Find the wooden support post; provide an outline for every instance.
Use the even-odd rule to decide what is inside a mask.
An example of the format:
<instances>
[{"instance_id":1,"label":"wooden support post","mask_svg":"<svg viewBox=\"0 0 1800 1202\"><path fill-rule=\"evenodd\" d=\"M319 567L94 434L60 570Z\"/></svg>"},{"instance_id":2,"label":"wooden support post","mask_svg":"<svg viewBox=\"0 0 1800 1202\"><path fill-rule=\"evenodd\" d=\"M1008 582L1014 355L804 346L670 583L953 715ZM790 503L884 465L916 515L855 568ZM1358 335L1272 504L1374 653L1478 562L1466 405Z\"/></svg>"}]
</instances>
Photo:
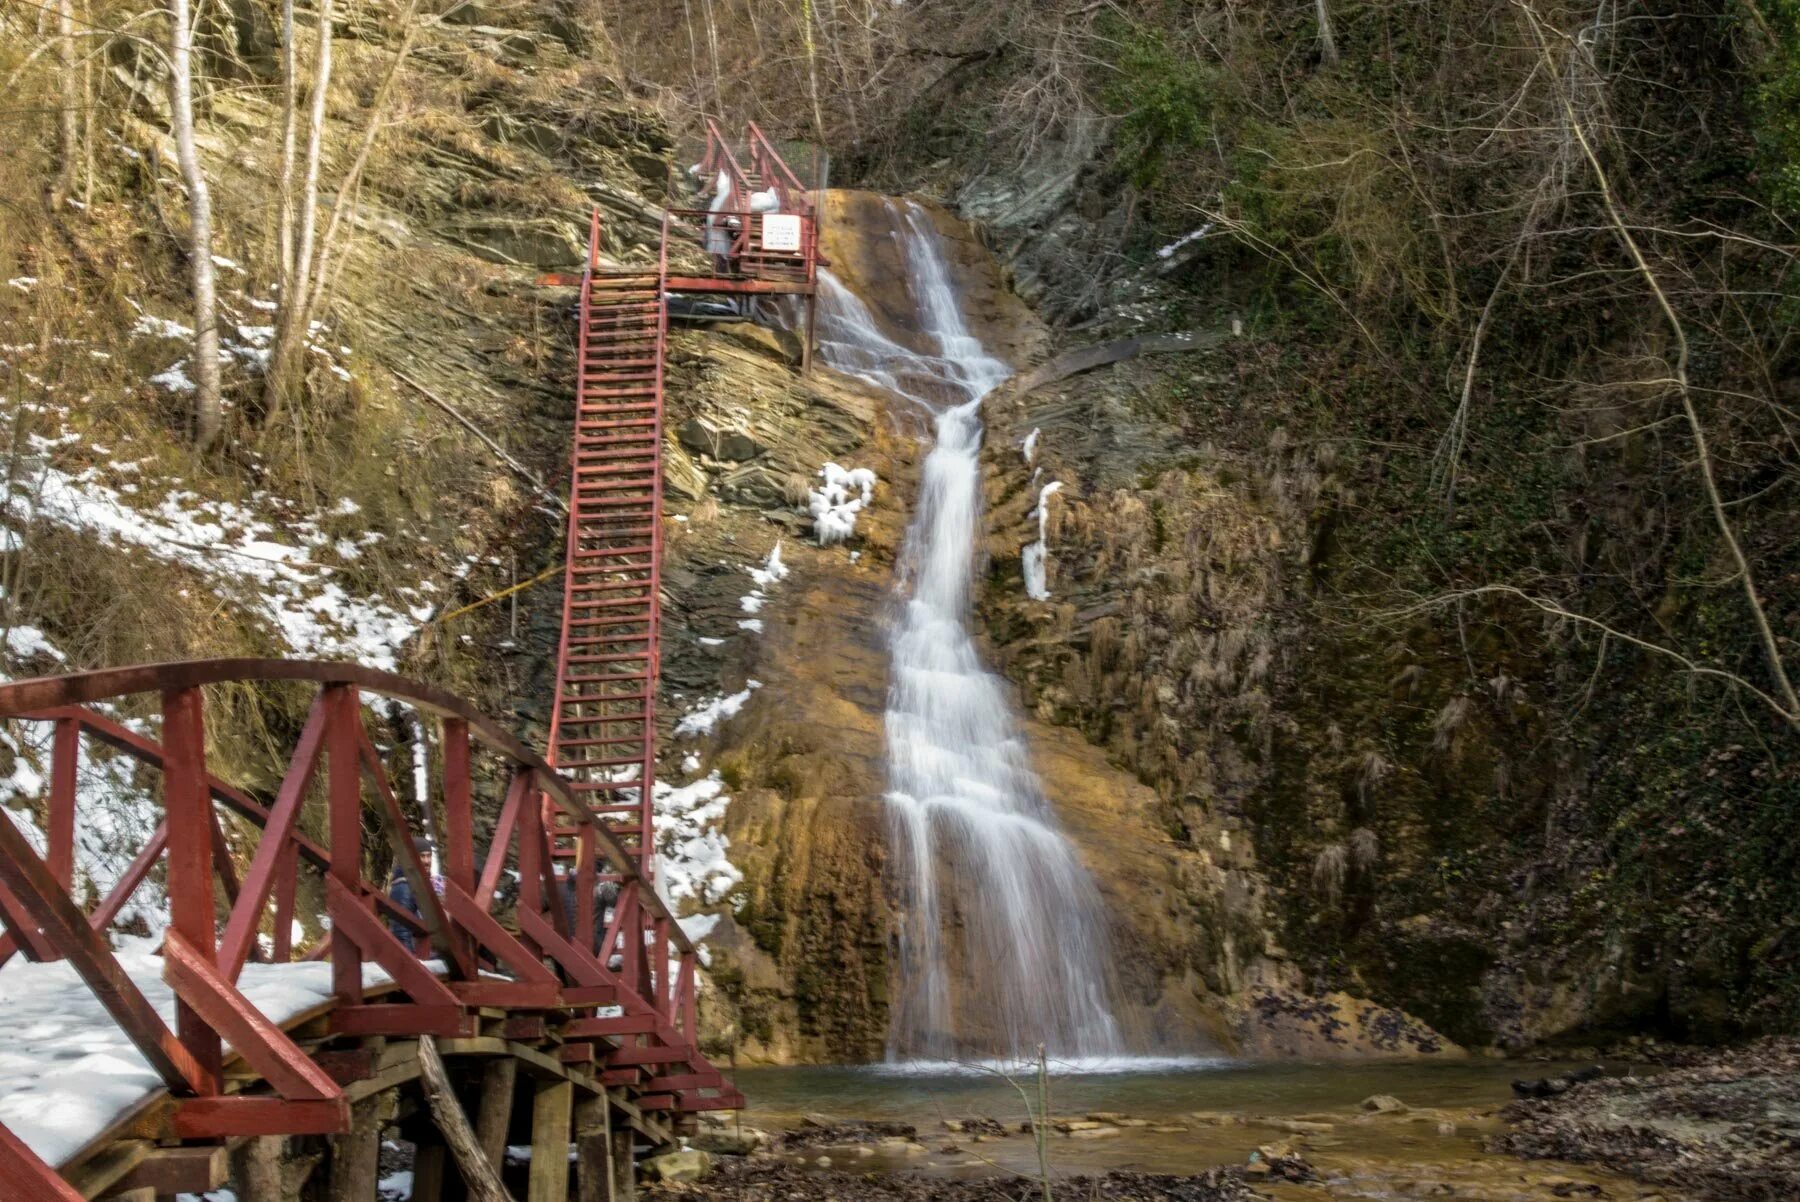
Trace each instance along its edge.
<instances>
[{"instance_id":1,"label":"wooden support post","mask_svg":"<svg viewBox=\"0 0 1800 1202\"><path fill-rule=\"evenodd\" d=\"M469 724L463 719L450 718L443 722L443 822L441 828L445 834L443 857L445 875L467 893L476 890L475 858L472 818Z\"/></svg>"},{"instance_id":2,"label":"wooden support post","mask_svg":"<svg viewBox=\"0 0 1800 1202\"><path fill-rule=\"evenodd\" d=\"M411 1202L443 1202L447 1163L446 1147L440 1142L417 1145L413 1172L414 1176Z\"/></svg>"},{"instance_id":3,"label":"wooden support post","mask_svg":"<svg viewBox=\"0 0 1800 1202\"><path fill-rule=\"evenodd\" d=\"M612 1202L635 1202L636 1196L635 1135L629 1124L613 1122L608 1118L611 1134L609 1151L612 1179Z\"/></svg>"},{"instance_id":4,"label":"wooden support post","mask_svg":"<svg viewBox=\"0 0 1800 1202\"><path fill-rule=\"evenodd\" d=\"M576 1104L574 1112L574 1132L577 1155L575 1160L577 1182L573 1202L613 1202L613 1180L610 1115L610 1106L605 1094L584 1096Z\"/></svg>"},{"instance_id":5,"label":"wooden support post","mask_svg":"<svg viewBox=\"0 0 1800 1202\"><path fill-rule=\"evenodd\" d=\"M364 1202L375 1197L379 1171L381 1115L382 1098L375 1094L352 1107L352 1129L348 1134L332 1137L327 1199L331 1202Z\"/></svg>"},{"instance_id":6,"label":"wooden support post","mask_svg":"<svg viewBox=\"0 0 1800 1202\"><path fill-rule=\"evenodd\" d=\"M548 1079L537 1082L533 1103L531 1144L532 1151L527 1202L567 1202L569 1193L569 1159L571 1108L574 1090L573 1083L566 1079Z\"/></svg>"},{"instance_id":7,"label":"wooden support post","mask_svg":"<svg viewBox=\"0 0 1800 1202\"><path fill-rule=\"evenodd\" d=\"M283 1179L281 1159L286 1139L278 1136L248 1138L232 1155L232 1177L238 1202L289 1202Z\"/></svg>"},{"instance_id":8,"label":"wooden support post","mask_svg":"<svg viewBox=\"0 0 1800 1202\"><path fill-rule=\"evenodd\" d=\"M48 841L46 861L52 875L65 890L73 890L75 814L80 735L80 723L73 718L61 718L54 724L51 787L48 811Z\"/></svg>"},{"instance_id":9,"label":"wooden support post","mask_svg":"<svg viewBox=\"0 0 1800 1202\"><path fill-rule=\"evenodd\" d=\"M499 1177L498 1164L490 1162L449 1082L442 1060L431 1037L425 1035L419 1042L421 1081L433 1117L443 1135L465 1185L469 1202L512 1202ZM510 1076L506 1091L510 1110ZM508 1057L506 1063L517 1064Z\"/></svg>"},{"instance_id":10,"label":"wooden support post","mask_svg":"<svg viewBox=\"0 0 1800 1202\"><path fill-rule=\"evenodd\" d=\"M328 803L331 861L330 874L350 897L348 904L365 909L360 890L361 872L362 777L360 739L362 718L354 686L328 685L325 701L327 727L325 739L328 759ZM356 1005L363 1001L361 958L357 945L349 939L334 939L331 952L333 991L340 1003Z\"/></svg>"},{"instance_id":11,"label":"wooden support post","mask_svg":"<svg viewBox=\"0 0 1800 1202\"><path fill-rule=\"evenodd\" d=\"M518 1062L508 1055L488 1062L482 1073L475 1128L476 1139L490 1165L497 1171L502 1167L512 1113Z\"/></svg>"},{"instance_id":12,"label":"wooden support post","mask_svg":"<svg viewBox=\"0 0 1800 1202\"><path fill-rule=\"evenodd\" d=\"M199 687L167 691L163 694L164 798L170 833L167 883L171 919L170 928L211 963L216 957L216 932L212 798L205 768L203 701ZM175 1006L176 1033L204 1074L204 1093L218 1093L222 1060L221 1038L179 994Z\"/></svg>"}]
</instances>

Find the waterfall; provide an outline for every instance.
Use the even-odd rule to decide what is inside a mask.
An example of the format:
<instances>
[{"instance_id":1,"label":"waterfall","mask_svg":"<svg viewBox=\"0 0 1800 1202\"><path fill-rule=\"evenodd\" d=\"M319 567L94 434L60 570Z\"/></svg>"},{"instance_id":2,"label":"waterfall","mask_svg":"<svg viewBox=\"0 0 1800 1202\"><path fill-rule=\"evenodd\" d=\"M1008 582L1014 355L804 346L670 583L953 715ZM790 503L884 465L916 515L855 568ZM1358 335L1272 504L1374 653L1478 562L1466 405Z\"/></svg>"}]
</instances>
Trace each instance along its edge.
<instances>
[{"instance_id":1,"label":"waterfall","mask_svg":"<svg viewBox=\"0 0 1800 1202\"><path fill-rule=\"evenodd\" d=\"M923 465L918 503L902 550L886 715L888 806L903 898L899 983L889 1041L889 1059L938 1061L993 1056L1014 1059L1033 1054L1040 1042L1061 1060L1116 1056L1123 1043L1110 1004L1111 959L1095 885L1062 832L1033 770L1004 686L983 665L970 635L968 618L981 520L981 400L1011 372L969 332L937 228L917 204L888 202L914 308L914 328L890 336L864 303L828 273L821 276L820 355L832 365L924 405L932 417L936 437Z\"/></svg>"}]
</instances>

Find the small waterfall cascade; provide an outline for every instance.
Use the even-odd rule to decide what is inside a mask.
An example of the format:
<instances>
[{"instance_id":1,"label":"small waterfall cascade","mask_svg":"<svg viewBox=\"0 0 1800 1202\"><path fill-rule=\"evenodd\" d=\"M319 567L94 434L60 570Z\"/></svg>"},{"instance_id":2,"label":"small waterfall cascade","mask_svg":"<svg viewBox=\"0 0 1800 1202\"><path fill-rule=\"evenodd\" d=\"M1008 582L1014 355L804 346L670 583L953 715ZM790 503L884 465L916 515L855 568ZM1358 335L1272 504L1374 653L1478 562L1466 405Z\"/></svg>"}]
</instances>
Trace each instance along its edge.
<instances>
[{"instance_id":1,"label":"small waterfall cascade","mask_svg":"<svg viewBox=\"0 0 1800 1202\"><path fill-rule=\"evenodd\" d=\"M888 1047L890 1062L1031 1057L1040 1043L1057 1059L1078 1061L1118 1056L1124 1043L1110 1004L1111 960L1095 884L1061 831L1036 775L1002 681L984 668L967 626L981 521L981 400L1012 373L969 332L941 234L921 207L891 200L892 235L900 244L915 324L891 336L861 300L828 273L821 278L820 351L826 362L925 406L936 438L923 464L918 503L903 546L886 715L888 806L902 888L901 966Z\"/></svg>"}]
</instances>

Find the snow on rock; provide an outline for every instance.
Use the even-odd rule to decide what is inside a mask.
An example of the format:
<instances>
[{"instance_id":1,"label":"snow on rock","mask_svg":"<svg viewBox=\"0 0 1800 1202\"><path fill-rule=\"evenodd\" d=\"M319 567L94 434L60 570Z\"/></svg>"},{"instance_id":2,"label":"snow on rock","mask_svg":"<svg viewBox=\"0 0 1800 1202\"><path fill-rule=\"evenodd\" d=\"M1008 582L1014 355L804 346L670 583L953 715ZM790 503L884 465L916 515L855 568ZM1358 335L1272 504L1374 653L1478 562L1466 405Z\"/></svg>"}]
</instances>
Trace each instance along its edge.
<instances>
[{"instance_id":1,"label":"snow on rock","mask_svg":"<svg viewBox=\"0 0 1800 1202\"><path fill-rule=\"evenodd\" d=\"M1033 462L1036 448L1041 433L1040 429L1034 427L1022 442L1021 449L1024 460L1028 466Z\"/></svg>"},{"instance_id":2,"label":"snow on rock","mask_svg":"<svg viewBox=\"0 0 1800 1202\"><path fill-rule=\"evenodd\" d=\"M718 903L743 880L743 874L728 859L729 838L718 828L731 802L720 773L715 772L679 788L659 781L654 789L653 800L659 857L658 888L672 909L687 901L700 906ZM711 933L709 923L702 933Z\"/></svg>"},{"instance_id":3,"label":"snow on rock","mask_svg":"<svg viewBox=\"0 0 1800 1202\"><path fill-rule=\"evenodd\" d=\"M36 964L17 957L0 970L0 1120L44 1161L54 1166L68 1159L121 1115L163 1087L159 1077L67 962ZM281 1024L327 1001L332 991L332 966L328 963L246 964L238 988L271 1020ZM128 939L117 955L120 964L166 1023L175 1024L175 996L162 979L162 961L150 940ZM365 967L365 984L372 986L387 980L379 970Z\"/></svg>"},{"instance_id":4,"label":"snow on rock","mask_svg":"<svg viewBox=\"0 0 1800 1202\"><path fill-rule=\"evenodd\" d=\"M294 655L311 658L345 658L393 671L399 645L412 636L430 609L418 605L402 609L379 594L356 597L335 581L335 569L316 560L316 551L330 548L336 541L321 530L318 516L283 522L281 530L242 505L208 500L186 491L171 492L155 505L141 509L126 503L125 493L102 482L97 468L71 473L46 464L34 480L28 472L14 482L12 496L0 500L0 512L19 522L40 521L88 534L101 541L131 547L199 572L227 599L235 599L270 622ZM33 449L46 456L64 441L32 437ZM359 545L368 545L376 536L365 532Z\"/></svg>"},{"instance_id":5,"label":"snow on rock","mask_svg":"<svg viewBox=\"0 0 1800 1202\"><path fill-rule=\"evenodd\" d=\"M789 570L782 559L782 544L778 540L761 567L747 569L756 586L752 591L739 599L740 608L745 614L758 614L767 600L765 589L786 578ZM758 620L739 622L740 627L761 633L763 624ZM709 640L702 639L703 644Z\"/></svg>"},{"instance_id":6,"label":"snow on rock","mask_svg":"<svg viewBox=\"0 0 1800 1202\"><path fill-rule=\"evenodd\" d=\"M736 716L748 701L754 691L762 687L761 682L756 680L748 680L743 691L717 698L684 716L676 726L674 733L676 737L693 737L710 733L722 722Z\"/></svg>"},{"instance_id":7,"label":"snow on rock","mask_svg":"<svg viewBox=\"0 0 1800 1202\"><path fill-rule=\"evenodd\" d=\"M1062 483L1053 481L1041 489L1036 510L1039 536L1037 540L1023 548L1021 562L1025 588L1029 597L1034 600L1048 600L1050 596L1047 585L1047 506L1049 498L1062 489Z\"/></svg>"},{"instance_id":8,"label":"snow on rock","mask_svg":"<svg viewBox=\"0 0 1800 1202\"><path fill-rule=\"evenodd\" d=\"M865 468L846 469L833 462L827 462L819 471L823 484L821 488L809 491L809 510L814 520L815 535L821 546L847 541L853 535L858 514L871 503L878 478L872 470Z\"/></svg>"}]
</instances>

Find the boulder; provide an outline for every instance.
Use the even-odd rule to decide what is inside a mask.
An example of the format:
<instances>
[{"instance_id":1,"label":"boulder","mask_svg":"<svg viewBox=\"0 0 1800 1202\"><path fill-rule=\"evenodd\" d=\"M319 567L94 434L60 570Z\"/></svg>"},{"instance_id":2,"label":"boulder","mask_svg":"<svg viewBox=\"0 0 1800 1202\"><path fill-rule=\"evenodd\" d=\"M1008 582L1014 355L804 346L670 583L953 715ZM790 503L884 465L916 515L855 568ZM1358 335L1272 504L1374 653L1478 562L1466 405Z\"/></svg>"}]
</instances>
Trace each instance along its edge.
<instances>
[{"instance_id":1,"label":"boulder","mask_svg":"<svg viewBox=\"0 0 1800 1202\"><path fill-rule=\"evenodd\" d=\"M712 1159L708 1153L699 1149L689 1148L669 1152L649 1158L642 1162L641 1170L650 1181L662 1183L696 1181L705 1176L711 1169Z\"/></svg>"},{"instance_id":2,"label":"boulder","mask_svg":"<svg viewBox=\"0 0 1800 1202\"><path fill-rule=\"evenodd\" d=\"M1365 1111L1373 1113L1398 1113L1407 1111L1409 1107L1398 1099L1390 1095L1378 1094L1365 1098L1361 1104L1361 1108Z\"/></svg>"},{"instance_id":3,"label":"boulder","mask_svg":"<svg viewBox=\"0 0 1800 1202\"><path fill-rule=\"evenodd\" d=\"M745 431L726 427L702 417L695 417L683 424L678 433L681 443L692 452L709 456L716 460L735 462L753 459L766 449Z\"/></svg>"}]
</instances>

